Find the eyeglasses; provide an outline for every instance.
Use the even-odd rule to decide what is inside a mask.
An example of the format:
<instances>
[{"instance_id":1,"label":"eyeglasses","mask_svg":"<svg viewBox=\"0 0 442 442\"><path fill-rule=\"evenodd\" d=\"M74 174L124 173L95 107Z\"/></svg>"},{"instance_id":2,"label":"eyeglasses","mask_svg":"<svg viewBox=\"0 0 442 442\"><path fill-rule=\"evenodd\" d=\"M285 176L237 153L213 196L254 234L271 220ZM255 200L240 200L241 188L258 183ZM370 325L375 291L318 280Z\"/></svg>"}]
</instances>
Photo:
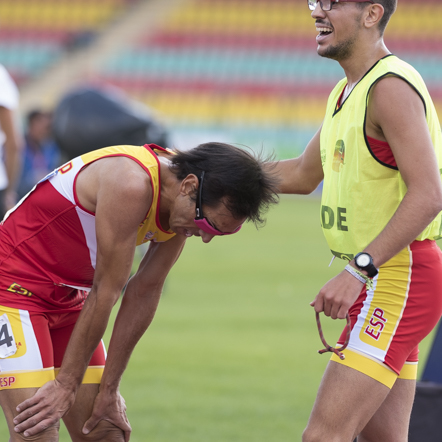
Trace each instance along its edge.
<instances>
[{"instance_id":1,"label":"eyeglasses","mask_svg":"<svg viewBox=\"0 0 442 442\"><path fill-rule=\"evenodd\" d=\"M241 229L241 225L236 229L232 232L222 232L211 225L208 220L204 216L202 210L202 194L203 182L205 171L202 171L201 176L199 179L199 184L198 195L196 205L196 216L194 221L198 228L211 235L221 236L222 235L229 235L237 232Z\"/></svg>"},{"instance_id":2,"label":"eyeglasses","mask_svg":"<svg viewBox=\"0 0 442 442\"><path fill-rule=\"evenodd\" d=\"M352 2L361 3L368 2L374 4L375 4L375 2L371 0L319 0L319 2L320 6L323 11L330 11L334 3L345 2ZM318 1L311 0L307 0L308 6L311 11L315 10L318 3Z\"/></svg>"},{"instance_id":3,"label":"eyeglasses","mask_svg":"<svg viewBox=\"0 0 442 442\"><path fill-rule=\"evenodd\" d=\"M335 348L329 345L326 341L324 337L320 320L319 314L320 313L316 312L316 321L321 341L325 347L324 349L318 350L318 353L321 354L328 352L332 352L336 354L341 360L345 360L345 356L342 352L348 345L350 339L351 327L351 323L349 315L347 313L346 318L347 322L346 327L346 338L344 343L340 348Z\"/></svg>"}]
</instances>

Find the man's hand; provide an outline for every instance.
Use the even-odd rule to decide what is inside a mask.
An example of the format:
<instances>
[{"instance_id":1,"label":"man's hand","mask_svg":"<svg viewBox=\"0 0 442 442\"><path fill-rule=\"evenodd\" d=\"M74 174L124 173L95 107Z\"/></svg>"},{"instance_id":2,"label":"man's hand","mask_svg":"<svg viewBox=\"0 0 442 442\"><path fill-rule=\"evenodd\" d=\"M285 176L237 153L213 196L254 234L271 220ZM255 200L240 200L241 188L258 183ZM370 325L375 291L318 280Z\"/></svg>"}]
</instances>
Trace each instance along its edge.
<instances>
[{"instance_id":1,"label":"man's hand","mask_svg":"<svg viewBox=\"0 0 442 442\"><path fill-rule=\"evenodd\" d=\"M29 437L37 434L54 425L69 411L75 400L75 392L71 388L67 388L56 380L48 382L39 389L32 398L28 399L17 406L18 415L13 420L15 426L14 430L19 433L24 432L24 436Z\"/></svg>"},{"instance_id":2,"label":"man's hand","mask_svg":"<svg viewBox=\"0 0 442 442\"><path fill-rule=\"evenodd\" d=\"M334 319L345 319L349 309L357 299L364 285L344 269L342 272L326 283L310 305L314 307L316 312L321 312L323 311L326 316L330 316Z\"/></svg>"},{"instance_id":3,"label":"man's hand","mask_svg":"<svg viewBox=\"0 0 442 442\"><path fill-rule=\"evenodd\" d=\"M100 391L95 400L92 415L85 424L82 430L83 434L87 434L94 429L100 420L106 420L124 431L125 442L129 442L130 436L132 429L126 415L126 409L125 400L118 391L113 394Z\"/></svg>"}]
</instances>

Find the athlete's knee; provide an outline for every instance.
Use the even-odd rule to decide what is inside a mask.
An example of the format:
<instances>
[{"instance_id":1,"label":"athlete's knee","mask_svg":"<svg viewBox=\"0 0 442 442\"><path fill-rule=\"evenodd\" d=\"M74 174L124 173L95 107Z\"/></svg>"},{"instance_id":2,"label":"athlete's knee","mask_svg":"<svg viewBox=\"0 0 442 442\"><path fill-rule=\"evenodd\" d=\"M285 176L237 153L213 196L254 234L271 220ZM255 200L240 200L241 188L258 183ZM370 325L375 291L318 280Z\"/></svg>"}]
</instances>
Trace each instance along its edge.
<instances>
[{"instance_id":1,"label":"athlete's knee","mask_svg":"<svg viewBox=\"0 0 442 442\"><path fill-rule=\"evenodd\" d=\"M102 419L97 425L90 433L86 435L82 433L82 428L77 428L75 432L70 431L70 436L74 442L100 442L104 441L109 442L124 442L124 434L123 430L111 423Z\"/></svg>"},{"instance_id":2,"label":"athlete's knee","mask_svg":"<svg viewBox=\"0 0 442 442\"><path fill-rule=\"evenodd\" d=\"M12 432L10 435L10 442L59 442L59 426L51 426L51 427L33 436L24 436L24 433L20 433Z\"/></svg>"}]
</instances>

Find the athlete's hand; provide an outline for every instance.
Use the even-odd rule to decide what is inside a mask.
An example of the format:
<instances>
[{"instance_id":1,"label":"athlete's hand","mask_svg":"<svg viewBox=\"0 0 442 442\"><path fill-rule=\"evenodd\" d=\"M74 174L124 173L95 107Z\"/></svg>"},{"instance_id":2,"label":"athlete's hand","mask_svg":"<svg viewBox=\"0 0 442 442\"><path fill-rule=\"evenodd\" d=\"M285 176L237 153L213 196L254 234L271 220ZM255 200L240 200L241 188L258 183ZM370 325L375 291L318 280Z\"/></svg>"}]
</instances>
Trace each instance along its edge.
<instances>
[{"instance_id":1,"label":"athlete's hand","mask_svg":"<svg viewBox=\"0 0 442 442\"><path fill-rule=\"evenodd\" d=\"M361 291L364 284L358 280L344 269L343 271L326 283L310 305L313 306L316 312L323 312L327 316L331 316L332 319L345 319L349 309L357 299Z\"/></svg>"},{"instance_id":2,"label":"athlete's hand","mask_svg":"<svg viewBox=\"0 0 442 442\"><path fill-rule=\"evenodd\" d=\"M100 391L95 399L92 415L84 425L82 432L83 434L87 434L92 431L101 420L107 420L123 430L125 439L125 442L129 442L130 436L132 429L126 415L126 407L125 400L118 391L112 393L105 390L104 391Z\"/></svg>"},{"instance_id":3,"label":"athlete's hand","mask_svg":"<svg viewBox=\"0 0 442 442\"><path fill-rule=\"evenodd\" d=\"M75 390L66 387L55 379L46 383L36 392L34 396L19 404L16 409L19 413L13 420L15 432L20 433L24 432L25 437L33 436L56 424L69 410L75 401Z\"/></svg>"}]
</instances>

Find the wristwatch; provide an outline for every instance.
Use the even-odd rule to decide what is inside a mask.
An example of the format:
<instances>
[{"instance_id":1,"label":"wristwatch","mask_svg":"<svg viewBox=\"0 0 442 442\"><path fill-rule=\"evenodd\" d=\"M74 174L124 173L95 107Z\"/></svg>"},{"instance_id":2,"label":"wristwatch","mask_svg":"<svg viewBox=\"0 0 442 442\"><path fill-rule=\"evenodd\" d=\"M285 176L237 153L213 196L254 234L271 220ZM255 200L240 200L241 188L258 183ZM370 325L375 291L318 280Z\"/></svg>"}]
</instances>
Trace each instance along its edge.
<instances>
[{"instance_id":1,"label":"wristwatch","mask_svg":"<svg viewBox=\"0 0 442 442\"><path fill-rule=\"evenodd\" d=\"M378 269L374 266L373 261L371 255L365 252L360 252L354 258L356 266L361 270L366 271L368 277L372 278L378 274Z\"/></svg>"}]
</instances>

